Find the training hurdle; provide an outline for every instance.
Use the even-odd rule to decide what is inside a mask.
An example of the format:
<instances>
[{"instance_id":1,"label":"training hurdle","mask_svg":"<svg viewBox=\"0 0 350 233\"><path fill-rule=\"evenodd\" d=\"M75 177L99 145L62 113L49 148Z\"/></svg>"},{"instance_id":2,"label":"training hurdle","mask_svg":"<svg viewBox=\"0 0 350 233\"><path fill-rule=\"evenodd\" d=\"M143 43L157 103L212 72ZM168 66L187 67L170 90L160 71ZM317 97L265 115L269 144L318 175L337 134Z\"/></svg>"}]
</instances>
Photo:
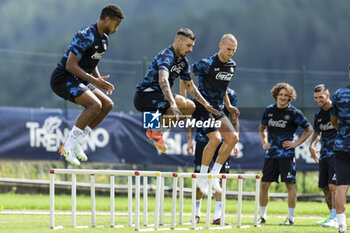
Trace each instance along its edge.
<instances>
[{"instance_id":1,"label":"training hurdle","mask_svg":"<svg viewBox=\"0 0 350 233\"><path fill-rule=\"evenodd\" d=\"M90 175L91 209L91 227L104 227L96 225L96 215L95 192L95 175L105 175L110 176L110 228L116 228L125 227L122 225L115 225L115 176L128 176L128 225L132 227L132 197L133 193L132 182L132 177L135 176L136 185L140 186L140 176L147 177L157 177L157 186L160 186L160 172L154 171L141 171L119 170L99 170L77 169L51 169L50 172L50 229L60 229L64 227L60 226L55 226L54 218L55 214L54 206L55 174L72 174L72 227L77 228L88 228L88 226L76 226L76 174L86 175ZM140 189L135 187L135 206L140 206ZM139 215L140 217L139 209L135 208L135 229L139 229ZM156 188L159 194L156 197L156 205L159 205L159 201L160 187ZM159 211L155 211L155 225L158 225L157 221ZM157 207L154 209L157 210Z\"/></svg>"},{"instance_id":2,"label":"training hurdle","mask_svg":"<svg viewBox=\"0 0 350 233\"><path fill-rule=\"evenodd\" d=\"M225 221L226 191L227 179L238 179L238 196L237 219L237 227L239 228L250 227L241 225L242 208L243 186L243 178L251 178L256 179L255 196L255 202L254 219L253 224L256 228L258 220L259 197L260 183L260 175L256 174L201 174L197 173L193 174L189 173L177 173L161 172L161 193L160 200L163 204L164 196L164 177L173 177L172 209L170 229L175 229L176 207L177 187L177 179L179 179L179 225L188 225L185 223L183 223L183 208L184 178L192 178L192 200L191 229L193 230L202 228L196 228L195 217L196 195L196 186L197 178L208 178L209 183L208 190L208 196L211 197L212 195L212 178L218 178L222 179L222 187L221 200L222 204L221 211L221 223L220 227L210 227L211 202L211 198L208 198L207 203L207 208L205 224L205 228L210 229L225 229L233 227L231 226L224 226ZM160 219L159 221L160 225L164 225L163 222L163 205L160 208ZM186 228L182 228L180 229L176 228L178 230L186 230Z\"/></svg>"},{"instance_id":3,"label":"training hurdle","mask_svg":"<svg viewBox=\"0 0 350 233\"><path fill-rule=\"evenodd\" d=\"M164 178L173 178L172 208L170 229L175 229L176 208L177 196L177 184L179 178L179 225L187 225L183 223L183 207L184 185L184 178L192 178L192 202L191 229L202 229L196 228L195 217L196 187L197 178L209 178L209 196L212 196L212 178L222 178L222 194L221 227L210 227L211 198L208 198L206 219L205 224L205 228L210 229L225 229L233 226L224 226L225 219L226 187L226 180L238 178L238 197L237 220L237 227L242 227L241 222L243 183L243 178L256 178L255 204L254 221L253 225L257 227L259 200L260 176L255 174L201 174L149 171L112 170L98 170L76 169L50 169L50 229L59 229L63 226L55 226L54 221L54 190L55 174L72 174L72 227L77 228L86 228L89 226L76 226L76 174L90 175L91 207L91 227L104 227L96 225L95 187L95 175L106 175L110 176L110 227L114 228L125 227L122 225L115 226L115 176L128 176L128 225L133 227L132 220L132 200L133 190L132 177L135 177L135 231L168 230L168 228L159 228L159 226L164 226ZM154 177L157 179L156 186L156 196L154 218L154 224L148 225L148 177ZM140 206L141 186L140 181L142 175L143 179L143 196L144 200L143 205L143 220L144 226L153 226L153 228L140 229ZM190 230L187 228L176 228L176 230Z\"/></svg>"}]
</instances>

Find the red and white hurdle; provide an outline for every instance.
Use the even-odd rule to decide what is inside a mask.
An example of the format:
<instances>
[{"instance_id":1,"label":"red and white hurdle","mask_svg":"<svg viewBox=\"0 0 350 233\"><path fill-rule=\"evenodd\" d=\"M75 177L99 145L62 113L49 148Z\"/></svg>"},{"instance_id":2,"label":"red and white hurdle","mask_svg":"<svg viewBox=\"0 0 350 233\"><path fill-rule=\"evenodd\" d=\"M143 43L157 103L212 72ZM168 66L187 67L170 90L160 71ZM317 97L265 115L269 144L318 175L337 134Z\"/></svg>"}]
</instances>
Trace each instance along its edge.
<instances>
[{"instance_id":1,"label":"red and white hurdle","mask_svg":"<svg viewBox=\"0 0 350 233\"><path fill-rule=\"evenodd\" d=\"M191 228L176 228L178 230L200 229L202 228L196 228L195 217L196 187L197 178L209 178L209 197L212 193L212 178L222 178L222 191L221 227L210 227L211 198L208 198L207 205L207 211L205 223L205 228L210 229L223 229L233 227L231 226L224 226L225 218L226 194L226 189L227 179L238 179L238 198L237 221L237 227L246 227L241 225L242 204L243 190L243 179L248 178L256 178L255 202L254 221L253 225L257 227L259 202L260 176L256 174L202 174L150 171L111 170L67 169L50 169L50 229L57 229L62 228L62 226L55 226L54 218L55 214L54 205L55 174L72 174L72 227L77 228L85 228L89 226L77 226L76 221L76 175L90 175L91 209L91 227L104 227L96 225L95 183L95 175L105 175L110 176L110 227L114 228L125 227L122 225L115 225L115 176L128 176L128 225L135 227L136 231L162 230L175 229L176 224L176 211L177 195L179 194L179 225L185 225L183 222L183 207L184 185L184 178L192 179L192 203ZM164 178L173 178L172 208L170 228L159 228L159 226L164 226ZM154 216L154 224L148 226L148 177L156 178L156 196ZM140 228L140 215L141 177L143 177L143 225L151 228ZM132 179L135 176L135 221L134 225L132 223L133 208L132 207L133 188ZM178 182L179 184L179 192L178 190Z\"/></svg>"}]
</instances>

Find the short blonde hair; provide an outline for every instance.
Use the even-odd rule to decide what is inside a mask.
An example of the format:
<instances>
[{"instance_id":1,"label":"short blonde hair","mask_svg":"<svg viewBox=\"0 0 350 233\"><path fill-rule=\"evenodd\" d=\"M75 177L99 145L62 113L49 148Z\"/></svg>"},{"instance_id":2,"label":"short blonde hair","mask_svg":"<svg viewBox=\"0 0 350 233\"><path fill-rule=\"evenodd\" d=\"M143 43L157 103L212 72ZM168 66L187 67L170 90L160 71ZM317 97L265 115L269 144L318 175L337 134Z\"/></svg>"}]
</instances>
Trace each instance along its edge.
<instances>
[{"instance_id":1,"label":"short blonde hair","mask_svg":"<svg viewBox=\"0 0 350 233\"><path fill-rule=\"evenodd\" d=\"M289 96L289 102L290 102L296 99L297 96L294 87L287 83L278 83L271 89L271 93L276 102L277 101L277 97L279 93L282 89L284 89L288 92Z\"/></svg>"}]
</instances>

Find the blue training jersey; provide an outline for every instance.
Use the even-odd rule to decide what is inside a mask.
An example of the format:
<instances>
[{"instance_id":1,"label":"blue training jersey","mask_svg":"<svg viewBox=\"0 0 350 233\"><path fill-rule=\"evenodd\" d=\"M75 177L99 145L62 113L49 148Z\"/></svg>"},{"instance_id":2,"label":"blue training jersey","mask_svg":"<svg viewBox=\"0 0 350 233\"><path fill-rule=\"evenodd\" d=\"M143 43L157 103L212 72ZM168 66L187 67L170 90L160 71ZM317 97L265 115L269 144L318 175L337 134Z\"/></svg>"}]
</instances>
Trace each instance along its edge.
<instances>
[{"instance_id":1,"label":"blue training jersey","mask_svg":"<svg viewBox=\"0 0 350 233\"><path fill-rule=\"evenodd\" d=\"M78 65L86 72L91 74L97 65L103 55L107 49L108 45L108 37L106 33L101 37L97 29L97 24L95 24L85 27L78 31L72 40L65 54L60 61L57 66L65 70L68 57L70 52L71 52L80 58Z\"/></svg>"},{"instance_id":2,"label":"blue training jersey","mask_svg":"<svg viewBox=\"0 0 350 233\"><path fill-rule=\"evenodd\" d=\"M225 94L227 87L235 72L236 64L232 59L225 63L221 62L218 57L218 54L214 54L213 56L203 59L192 65L191 69L194 75L198 77L198 88L203 97L217 110L222 110L224 106L224 100Z\"/></svg>"},{"instance_id":3,"label":"blue training jersey","mask_svg":"<svg viewBox=\"0 0 350 233\"><path fill-rule=\"evenodd\" d=\"M267 126L268 141L271 145L270 149L266 151L265 158L276 158L295 157L295 149L291 149L287 150L283 148L282 143L285 141L293 141L295 132L299 126L306 129L310 124L301 111L292 105L290 104L285 108L281 109L277 108L277 104L270 104L265 110L262 117L261 122L262 125Z\"/></svg>"},{"instance_id":4,"label":"blue training jersey","mask_svg":"<svg viewBox=\"0 0 350 233\"><path fill-rule=\"evenodd\" d=\"M149 88L155 91L162 91L159 84L159 69L163 69L169 72L169 76L168 80L171 88L172 87L175 79L178 77L183 80L190 81L191 79L188 61L184 56L177 57L172 46L169 47L159 52L154 58L145 76L141 81L136 87L136 92L141 92Z\"/></svg>"},{"instance_id":5,"label":"blue training jersey","mask_svg":"<svg viewBox=\"0 0 350 233\"><path fill-rule=\"evenodd\" d=\"M320 160L324 159L322 158L332 157L334 154L334 149L333 149L336 136L336 131L331 123L330 118L330 109L326 111L325 111L321 108L319 108L315 115L314 122L314 128L315 132L321 133L321 149L319 161Z\"/></svg>"},{"instance_id":6,"label":"blue training jersey","mask_svg":"<svg viewBox=\"0 0 350 233\"><path fill-rule=\"evenodd\" d=\"M198 142L208 142L209 140L209 139L205 134L203 131L203 128L197 128L196 131L195 141ZM228 94L230 101L233 106L237 106L237 95L235 91L229 88L227 88ZM223 110L226 116L229 117L230 114L228 110L227 110L225 106Z\"/></svg>"},{"instance_id":7,"label":"blue training jersey","mask_svg":"<svg viewBox=\"0 0 350 233\"><path fill-rule=\"evenodd\" d=\"M336 116L338 116L338 128L336 138L334 145L334 150L337 151L350 151L350 85L345 88L342 88L336 91L333 96L332 99L331 115Z\"/></svg>"}]
</instances>

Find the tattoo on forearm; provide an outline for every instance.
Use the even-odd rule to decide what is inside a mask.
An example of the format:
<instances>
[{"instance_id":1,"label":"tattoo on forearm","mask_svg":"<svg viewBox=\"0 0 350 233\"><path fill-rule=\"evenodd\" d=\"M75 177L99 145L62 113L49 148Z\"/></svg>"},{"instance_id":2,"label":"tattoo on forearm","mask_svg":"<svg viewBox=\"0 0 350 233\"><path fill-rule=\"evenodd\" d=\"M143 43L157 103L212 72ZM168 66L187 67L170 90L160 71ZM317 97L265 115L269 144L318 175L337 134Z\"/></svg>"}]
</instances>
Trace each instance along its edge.
<instances>
[{"instance_id":1,"label":"tattoo on forearm","mask_svg":"<svg viewBox=\"0 0 350 233\"><path fill-rule=\"evenodd\" d=\"M168 81L167 78L163 77L161 78L160 76L159 80L159 84L162 91L164 95L170 103L173 103L174 102L174 98L173 100L172 95L170 90L170 86Z\"/></svg>"}]
</instances>

